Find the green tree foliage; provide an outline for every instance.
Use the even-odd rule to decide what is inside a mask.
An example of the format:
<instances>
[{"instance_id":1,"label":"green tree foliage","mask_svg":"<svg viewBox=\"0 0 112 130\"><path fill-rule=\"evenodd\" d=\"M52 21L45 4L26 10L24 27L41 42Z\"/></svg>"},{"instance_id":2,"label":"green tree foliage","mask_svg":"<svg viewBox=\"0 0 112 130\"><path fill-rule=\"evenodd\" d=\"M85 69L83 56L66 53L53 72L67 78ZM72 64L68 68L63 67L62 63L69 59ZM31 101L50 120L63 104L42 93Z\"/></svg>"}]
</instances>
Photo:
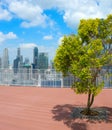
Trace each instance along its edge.
<instances>
[{"instance_id":1,"label":"green tree foliage","mask_svg":"<svg viewBox=\"0 0 112 130\"><path fill-rule=\"evenodd\" d=\"M90 108L92 105L94 101L94 97L102 90L103 86L103 82L96 82L97 79L103 66L108 66L106 65L112 64L112 19L112 15L108 15L107 19L86 19L88 20L82 19L80 22L77 35L73 35L64 36L61 44L57 50L56 55L54 59L54 64L57 71L61 71L62 72L64 76L68 74L69 73L73 74L77 80L76 80L72 86L72 88L76 93L81 94L83 93L88 94L87 107L87 114L90 114Z\"/></svg>"}]
</instances>

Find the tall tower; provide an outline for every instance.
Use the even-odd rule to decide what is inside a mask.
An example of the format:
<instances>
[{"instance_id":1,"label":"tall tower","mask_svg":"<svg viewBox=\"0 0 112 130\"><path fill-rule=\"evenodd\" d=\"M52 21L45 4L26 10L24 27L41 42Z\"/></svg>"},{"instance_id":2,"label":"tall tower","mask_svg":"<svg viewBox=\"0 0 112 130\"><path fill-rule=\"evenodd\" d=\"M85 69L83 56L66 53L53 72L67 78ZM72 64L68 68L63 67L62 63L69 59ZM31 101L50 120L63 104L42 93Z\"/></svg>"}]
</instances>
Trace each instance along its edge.
<instances>
[{"instance_id":1,"label":"tall tower","mask_svg":"<svg viewBox=\"0 0 112 130\"><path fill-rule=\"evenodd\" d=\"M2 58L0 56L0 68L2 68Z\"/></svg>"},{"instance_id":2,"label":"tall tower","mask_svg":"<svg viewBox=\"0 0 112 130\"><path fill-rule=\"evenodd\" d=\"M22 57L20 48L17 48L17 58L20 65L23 63L23 55Z\"/></svg>"},{"instance_id":3,"label":"tall tower","mask_svg":"<svg viewBox=\"0 0 112 130\"><path fill-rule=\"evenodd\" d=\"M37 69L38 67L38 48L36 46L33 51L33 60L34 68Z\"/></svg>"},{"instance_id":4,"label":"tall tower","mask_svg":"<svg viewBox=\"0 0 112 130\"><path fill-rule=\"evenodd\" d=\"M21 57L20 52L20 48L17 48L17 57L20 58Z\"/></svg>"},{"instance_id":5,"label":"tall tower","mask_svg":"<svg viewBox=\"0 0 112 130\"><path fill-rule=\"evenodd\" d=\"M23 58L20 52L20 48L17 48L17 56L15 60L14 58L13 65L14 73L17 73L18 71L18 69L22 68L23 62Z\"/></svg>"},{"instance_id":6,"label":"tall tower","mask_svg":"<svg viewBox=\"0 0 112 130\"><path fill-rule=\"evenodd\" d=\"M39 54L39 69L48 69L48 53L42 52L40 53Z\"/></svg>"},{"instance_id":7,"label":"tall tower","mask_svg":"<svg viewBox=\"0 0 112 130\"><path fill-rule=\"evenodd\" d=\"M3 52L3 57L2 62L3 60L2 64L2 67L5 68L9 68L9 61L8 48L5 48Z\"/></svg>"}]
</instances>

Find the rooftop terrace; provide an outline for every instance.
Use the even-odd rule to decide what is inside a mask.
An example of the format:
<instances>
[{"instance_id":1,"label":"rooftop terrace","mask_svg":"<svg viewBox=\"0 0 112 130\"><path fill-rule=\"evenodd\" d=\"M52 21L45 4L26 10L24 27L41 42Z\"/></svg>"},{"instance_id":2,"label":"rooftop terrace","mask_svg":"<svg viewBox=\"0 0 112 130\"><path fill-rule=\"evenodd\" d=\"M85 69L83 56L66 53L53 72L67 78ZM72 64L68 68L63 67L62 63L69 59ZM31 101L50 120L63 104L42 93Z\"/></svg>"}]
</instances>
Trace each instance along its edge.
<instances>
[{"instance_id":1,"label":"rooftop terrace","mask_svg":"<svg viewBox=\"0 0 112 130\"><path fill-rule=\"evenodd\" d=\"M103 90L96 98L93 106L96 107L103 107L107 108L110 113L107 121L97 122L99 121L91 122L85 119L74 119L71 117L71 113L75 107L80 106L85 106L87 98L86 95L77 95L69 88L47 88L27 87L16 87L0 86L0 130L112 130L112 89L103 89Z\"/></svg>"}]
</instances>

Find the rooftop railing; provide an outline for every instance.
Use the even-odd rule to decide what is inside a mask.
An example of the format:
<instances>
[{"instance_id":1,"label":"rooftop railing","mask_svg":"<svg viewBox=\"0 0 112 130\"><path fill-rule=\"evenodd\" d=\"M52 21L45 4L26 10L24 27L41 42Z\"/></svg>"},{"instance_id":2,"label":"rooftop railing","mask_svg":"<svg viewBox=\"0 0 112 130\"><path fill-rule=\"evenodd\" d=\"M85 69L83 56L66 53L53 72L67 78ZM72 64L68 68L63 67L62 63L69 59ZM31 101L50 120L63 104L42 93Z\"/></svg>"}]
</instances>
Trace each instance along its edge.
<instances>
[{"instance_id":1,"label":"rooftop railing","mask_svg":"<svg viewBox=\"0 0 112 130\"><path fill-rule=\"evenodd\" d=\"M71 87L74 81L76 80L74 76L70 75L63 77L62 73L56 72L55 70L51 69L42 70L27 68L23 68L15 71L14 69L0 69L0 85L18 86L23 86L46 87ZM104 87L111 88L112 88L112 68L110 69L103 69L99 75L96 82L104 81ZM105 72L105 76L104 74Z\"/></svg>"}]
</instances>

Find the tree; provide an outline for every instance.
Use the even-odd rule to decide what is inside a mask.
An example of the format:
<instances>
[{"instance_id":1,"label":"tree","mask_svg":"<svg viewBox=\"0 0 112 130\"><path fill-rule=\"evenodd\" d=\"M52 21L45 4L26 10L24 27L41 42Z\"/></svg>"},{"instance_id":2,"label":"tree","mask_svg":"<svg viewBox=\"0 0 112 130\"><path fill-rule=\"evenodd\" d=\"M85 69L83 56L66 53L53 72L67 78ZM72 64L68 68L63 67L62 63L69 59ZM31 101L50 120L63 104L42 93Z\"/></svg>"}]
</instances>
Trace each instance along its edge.
<instances>
[{"instance_id":1,"label":"tree","mask_svg":"<svg viewBox=\"0 0 112 130\"><path fill-rule=\"evenodd\" d=\"M83 112L87 115L91 115L92 112L91 107L94 101L94 97L101 91L104 85L103 81L97 82L96 82L98 78L103 67L109 65L107 64L112 64L112 15L108 15L107 19L86 19L88 20L82 19L80 22L78 29L78 34L76 35L71 34L73 35L64 36L61 44L57 50L54 60L54 64L57 71L61 71L65 77L69 73L73 74L76 80L72 86L72 88L76 93L81 94L83 93L88 94L87 107Z\"/></svg>"}]
</instances>

